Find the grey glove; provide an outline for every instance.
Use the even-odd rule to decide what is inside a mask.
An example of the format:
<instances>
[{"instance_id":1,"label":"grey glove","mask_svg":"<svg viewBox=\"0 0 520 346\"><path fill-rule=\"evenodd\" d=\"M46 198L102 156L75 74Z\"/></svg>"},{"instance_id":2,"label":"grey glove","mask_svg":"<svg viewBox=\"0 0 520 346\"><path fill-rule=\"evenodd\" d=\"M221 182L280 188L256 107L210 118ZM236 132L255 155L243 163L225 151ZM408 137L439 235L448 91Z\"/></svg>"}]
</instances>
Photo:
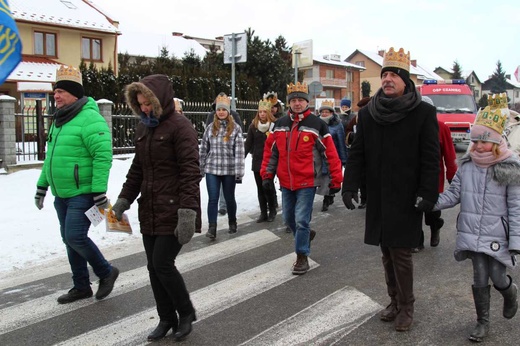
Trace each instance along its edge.
<instances>
[{"instance_id":1,"label":"grey glove","mask_svg":"<svg viewBox=\"0 0 520 346\"><path fill-rule=\"evenodd\" d=\"M126 210L130 209L130 204L128 200L124 198L118 198L115 204L113 205L112 210L114 213L118 221L121 221L122 217L122 215Z\"/></svg>"},{"instance_id":2,"label":"grey glove","mask_svg":"<svg viewBox=\"0 0 520 346\"><path fill-rule=\"evenodd\" d=\"M356 208L352 201L353 200L357 203L359 203L359 199L357 191L343 191L342 194L342 199L344 204L349 210L353 210Z\"/></svg>"},{"instance_id":3,"label":"grey glove","mask_svg":"<svg viewBox=\"0 0 520 346\"><path fill-rule=\"evenodd\" d=\"M35 196L35 203L36 207L40 210L42 209L44 205L43 206L44 199L46 195L47 191L47 188L37 186L37 190Z\"/></svg>"},{"instance_id":4,"label":"grey glove","mask_svg":"<svg viewBox=\"0 0 520 346\"><path fill-rule=\"evenodd\" d=\"M184 208L180 208L178 211L178 219L177 226L174 231L174 235L177 237L178 241L181 245L187 244L191 239L195 233L196 223L196 218L197 214L195 210Z\"/></svg>"},{"instance_id":5,"label":"grey glove","mask_svg":"<svg viewBox=\"0 0 520 346\"><path fill-rule=\"evenodd\" d=\"M103 209L107 209L109 206L109 201L105 193L100 193L99 195L95 195L93 198L95 204L98 208Z\"/></svg>"}]
</instances>

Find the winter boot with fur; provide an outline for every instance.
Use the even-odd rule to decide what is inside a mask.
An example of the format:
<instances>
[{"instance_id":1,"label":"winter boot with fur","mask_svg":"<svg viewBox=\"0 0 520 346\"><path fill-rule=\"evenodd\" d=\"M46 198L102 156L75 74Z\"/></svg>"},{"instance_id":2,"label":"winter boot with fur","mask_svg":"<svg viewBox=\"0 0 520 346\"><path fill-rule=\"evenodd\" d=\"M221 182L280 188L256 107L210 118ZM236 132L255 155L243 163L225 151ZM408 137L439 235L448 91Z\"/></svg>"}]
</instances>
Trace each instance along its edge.
<instances>
[{"instance_id":1,"label":"winter boot with fur","mask_svg":"<svg viewBox=\"0 0 520 346\"><path fill-rule=\"evenodd\" d=\"M510 281L510 283L508 287L504 289L500 289L494 285L494 288L497 289L504 299L503 312L503 316L508 319L510 319L514 317L516 313L518 308L517 293L517 286L513 282L511 276L507 275Z\"/></svg>"},{"instance_id":2,"label":"winter boot with fur","mask_svg":"<svg viewBox=\"0 0 520 346\"><path fill-rule=\"evenodd\" d=\"M469 340L476 342L481 342L488 335L489 327L489 319L490 297L490 287L489 285L485 287L478 287L472 286L473 295L477 316L477 324L472 332L469 337Z\"/></svg>"}]
</instances>

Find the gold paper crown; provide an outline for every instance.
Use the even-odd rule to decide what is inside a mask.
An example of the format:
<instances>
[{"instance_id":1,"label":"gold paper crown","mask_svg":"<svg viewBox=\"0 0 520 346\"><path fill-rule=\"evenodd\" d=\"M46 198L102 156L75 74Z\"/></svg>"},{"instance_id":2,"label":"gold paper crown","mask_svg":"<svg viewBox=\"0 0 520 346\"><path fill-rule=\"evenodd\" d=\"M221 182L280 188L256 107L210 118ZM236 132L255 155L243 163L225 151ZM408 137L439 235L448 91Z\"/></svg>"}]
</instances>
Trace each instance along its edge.
<instances>
[{"instance_id":1,"label":"gold paper crown","mask_svg":"<svg viewBox=\"0 0 520 346\"><path fill-rule=\"evenodd\" d=\"M258 109L259 111L262 110L269 111L270 113L272 105L271 101L267 100L268 99L264 99L259 101Z\"/></svg>"},{"instance_id":2,"label":"gold paper crown","mask_svg":"<svg viewBox=\"0 0 520 346\"><path fill-rule=\"evenodd\" d=\"M321 107L319 108L324 107L329 107L333 109L334 109L334 101L332 100L325 100L321 103Z\"/></svg>"},{"instance_id":3,"label":"gold paper crown","mask_svg":"<svg viewBox=\"0 0 520 346\"><path fill-rule=\"evenodd\" d=\"M78 83L82 86L82 75L80 71L74 67L65 65L61 65L57 70L56 75L56 82L68 80L66 81L72 81Z\"/></svg>"},{"instance_id":4,"label":"gold paper crown","mask_svg":"<svg viewBox=\"0 0 520 346\"><path fill-rule=\"evenodd\" d=\"M295 84L291 83L288 85L287 86L287 94L296 93L303 93L308 94L308 87L306 83L302 83L298 82Z\"/></svg>"},{"instance_id":5,"label":"gold paper crown","mask_svg":"<svg viewBox=\"0 0 520 346\"><path fill-rule=\"evenodd\" d=\"M183 107L182 106L182 100L177 98L174 98L174 100L175 110L180 111L182 111Z\"/></svg>"},{"instance_id":6,"label":"gold paper crown","mask_svg":"<svg viewBox=\"0 0 520 346\"><path fill-rule=\"evenodd\" d=\"M501 135L507 124L509 117L509 110L507 104L507 93L502 93L500 94L488 95L488 105L483 109L479 110L475 121L475 125L482 125L487 127L495 131Z\"/></svg>"},{"instance_id":7,"label":"gold paper crown","mask_svg":"<svg viewBox=\"0 0 520 346\"><path fill-rule=\"evenodd\" d=\"M216 98L215 103L217 105L217 109L219 104L223 104L229 106L230 104L230 100L228 96L224 93L220 93Z\"/></svg>"},{"instance_id":8,"label":"gold paper crown","mask_svg":"<svg viewBox=\"0 0 520 346\"><path fill-rule=\"evenodd\" d=\"M383 63L382 67L394 67L403 69L407 71L411 70L410 69L410 51L406 54L403 48L400 48L398 52L395 52L393 46L384 55Z\"/></svg>"},{"instance_id":9,"label":"gold paper crown","mask_svg":"<svg viewBox=\"0 0 520 346\"><path fill-rule=\"evenodd\" d=\"M278 102L277 93L273 91L265 93L264 92L263 99L269 100L273 106L277 104Z\"/></svg>"}]
</instances>

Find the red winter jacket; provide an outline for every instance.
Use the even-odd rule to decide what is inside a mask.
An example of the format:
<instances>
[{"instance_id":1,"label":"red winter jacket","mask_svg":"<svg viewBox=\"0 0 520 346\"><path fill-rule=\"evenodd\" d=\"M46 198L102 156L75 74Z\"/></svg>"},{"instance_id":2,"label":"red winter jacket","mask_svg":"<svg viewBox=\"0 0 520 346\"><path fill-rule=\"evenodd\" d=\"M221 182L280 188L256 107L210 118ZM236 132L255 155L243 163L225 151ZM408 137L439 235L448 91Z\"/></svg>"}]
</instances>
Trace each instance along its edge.
<instances>
[{"instance_id":1,"label":"red winter jacket","mask_svg":"<svg viewBox=\"0 0 520 346\"><path fill-rule=\"evenodd\" d=\"M276 121L271 133L266 140L262 165L260 173L263 179L272 179L277 174L282 187L292 190L319 186L324 183L320 180L323 160L328 166L331 178L330 187L340 188L343 179L341 164L332 138L325 122L317 117L308 110L301 114L295 114L289 113Z\"/></svg>"},{"instance_id":2,"label":"red winter jacket","mask_svg":"<svg viewBox=\"0 0 520 346\"><path fill-rule=\"evenodd\" d=\"M445 177L448 181L452 180L457 170L456 158L456 154L449 127L438 120L439 128L440 156L439 188L439 192L443 192L445 181Z\"/></svg>"}]
</instances>

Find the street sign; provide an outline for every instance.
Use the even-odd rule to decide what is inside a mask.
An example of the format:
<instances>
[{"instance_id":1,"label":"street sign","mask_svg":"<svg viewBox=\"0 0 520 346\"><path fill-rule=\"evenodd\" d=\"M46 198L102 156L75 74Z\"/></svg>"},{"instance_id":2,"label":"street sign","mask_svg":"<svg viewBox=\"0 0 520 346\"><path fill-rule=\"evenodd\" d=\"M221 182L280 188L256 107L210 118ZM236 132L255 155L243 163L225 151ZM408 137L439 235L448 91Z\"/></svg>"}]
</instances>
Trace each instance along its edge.
<instances>
[{"instance_id":1,"label":"street sign","mask_svg":"<svg viewBox=\"0 0 520 346\"><path fill-rule=\"evenodd\" d=\"M320 82L316 81L314 81L310 83L308 87L309 91L309 94L313 96L319 94L323 91L323 86Z\"/></svg>"},{"instance_id":2,"label":"street sign","mask_svg":"<svg viewBox=\"0 0 520 346\"><path fill-rule=\"evenodd\" d=\"M246 33L241 33L237 34L224 35L224 64L239 63L243 63L247 62L247 37Z\"/></svg>"}]
</instances>

